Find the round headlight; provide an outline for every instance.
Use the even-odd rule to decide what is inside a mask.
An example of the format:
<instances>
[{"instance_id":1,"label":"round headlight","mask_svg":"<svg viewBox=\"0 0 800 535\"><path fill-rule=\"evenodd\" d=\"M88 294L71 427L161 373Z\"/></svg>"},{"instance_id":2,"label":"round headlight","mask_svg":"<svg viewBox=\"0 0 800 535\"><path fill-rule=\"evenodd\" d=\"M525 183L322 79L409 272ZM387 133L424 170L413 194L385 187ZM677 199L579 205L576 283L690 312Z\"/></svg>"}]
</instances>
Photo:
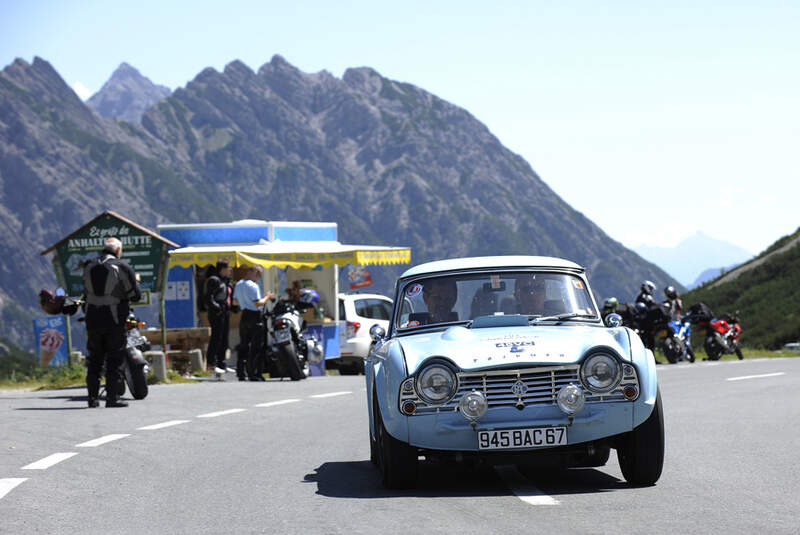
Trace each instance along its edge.
<instances>
[{"instance_id":1,"label":"round headlight","mask_svg":"<svg viewBox=\"0 0 800 535\"><path fill-rule=\"evenodd\" d=\"M459 402L459 408L463 416L469 420L476 420L482 417L486 412L488 408L488 403L485 396L481 392L473 391L464 395Z\"/></svg>"},{"instance_id":2,"label":"round headlight","mask_svg":"<svg viewBox=\"0 0 800 535\"><path fill-rule=\"evenodd\" d=\"M457 386L455 373L446 366L439 364L432 364L421 371L417 383L417 390L419 395L426 403L433 404L442 404L447 402L455 395Z\"/></svg>"},{"instance_id":3,"label":"round headlight","mask_svg":"<svg viewBox=\"0 0 800 535\"><path fill-rule=\"evenodd\" d=\"M621 367L619 361L611 355L604 353L598 353L585 360L581 368L581 377L585 386L594 392L601 393L607 392L612 390L618 386L622 378Z\"/></svg>"}]
</instances>

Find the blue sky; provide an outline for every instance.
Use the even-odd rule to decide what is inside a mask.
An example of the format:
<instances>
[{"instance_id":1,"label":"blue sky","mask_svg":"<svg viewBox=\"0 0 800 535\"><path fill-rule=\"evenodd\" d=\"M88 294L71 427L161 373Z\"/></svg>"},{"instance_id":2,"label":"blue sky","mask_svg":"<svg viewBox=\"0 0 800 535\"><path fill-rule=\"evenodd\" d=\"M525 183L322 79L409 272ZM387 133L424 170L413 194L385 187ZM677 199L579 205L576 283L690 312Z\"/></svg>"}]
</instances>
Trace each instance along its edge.
<instances>
[{"instance_id":1,"label":"blue sky","mask_svg":"<svg viewBox=\"0 0 800 535\"><path fill-rule=\"evenodd\" d=\"M548 185L617 240L630 247L643 243L670 246L698 230L756 253L798 227L800 115L800 2L595 2L585 1L469 2L178 2L0 1L0 62L4 67L18 57L31 61L35 54L49 61L70 85L96 92L122 60L131 64L155 82L174 88L184 85L205 67L220 69L236 58L256 69L277 53L307 73L325 69L339 77L347 67L370 66L389 78L412 83L472 112L509 148L525 157Z\"/></svg>"}]
</instances>

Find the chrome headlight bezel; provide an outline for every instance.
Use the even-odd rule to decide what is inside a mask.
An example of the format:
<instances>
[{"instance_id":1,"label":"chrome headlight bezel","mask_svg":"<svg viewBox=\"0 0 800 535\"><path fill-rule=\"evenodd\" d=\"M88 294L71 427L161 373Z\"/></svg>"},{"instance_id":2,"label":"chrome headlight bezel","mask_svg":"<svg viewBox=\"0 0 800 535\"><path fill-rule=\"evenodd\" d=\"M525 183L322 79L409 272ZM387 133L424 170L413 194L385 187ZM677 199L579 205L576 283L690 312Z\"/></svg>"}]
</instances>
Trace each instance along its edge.
<instances>
[{"instance_id":1,"label":"chrome headlight bezel","mask_svg":"<svg viewBox=\"0 0 800 535\"><path fill-rule=\"evenodd\" d=\"M595 351L587 356L583 361L580 367L580 378L583 385L588 391L598 394L604 394L612 391L618 387L623 378L623 373L622 364L617 356L609 351ZM605 378L600 377L602 374Z\"/></svg>"},{"instance_id":2,"label":"chrome headlight bezel","mask_svg":"<svg viewBox=\"0 0 800 535\"><path fill-rule=\"evenodd\" d=\"M423 367L416 375L416 380L414 385L417 396L428 405L442 405L447 403L454 398L458 390L458 377L454 370L449 366L441 362L434 362ZM442 393L439 397L431 395L430 386L434 388L443 388ZM427 381L440 381L445 378L445 383L440 382L435 385L426 384Z\"/></svg>"}]
</instances>

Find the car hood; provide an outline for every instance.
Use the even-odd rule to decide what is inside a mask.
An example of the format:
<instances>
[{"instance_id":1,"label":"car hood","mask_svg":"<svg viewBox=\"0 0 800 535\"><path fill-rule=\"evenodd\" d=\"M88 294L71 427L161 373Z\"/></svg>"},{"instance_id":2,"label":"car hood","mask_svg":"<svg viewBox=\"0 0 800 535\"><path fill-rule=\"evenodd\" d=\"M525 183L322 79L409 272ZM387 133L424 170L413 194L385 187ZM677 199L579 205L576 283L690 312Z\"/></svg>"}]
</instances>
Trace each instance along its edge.
<instances>
[{"instance_id":1,"label":"car hood","mask_svg":"<svg viewBox=\"0 0 800 535\"><path fill-rule=\"evenodd\" d=\"M514 367L536 365L557 365L577 363L591 348L604 347L612 349L624 360L630 361L630 342L626 328L611 328L582 325L561 325L557 326L537 325L536 326L471 329L459 326L453 327L441 332L430 332L404 336L398 339L403 350L409 375L413 373L430 357L444 357L452 361L463 370L475 370L496 367Z\"/></svg>"}]
</instances>

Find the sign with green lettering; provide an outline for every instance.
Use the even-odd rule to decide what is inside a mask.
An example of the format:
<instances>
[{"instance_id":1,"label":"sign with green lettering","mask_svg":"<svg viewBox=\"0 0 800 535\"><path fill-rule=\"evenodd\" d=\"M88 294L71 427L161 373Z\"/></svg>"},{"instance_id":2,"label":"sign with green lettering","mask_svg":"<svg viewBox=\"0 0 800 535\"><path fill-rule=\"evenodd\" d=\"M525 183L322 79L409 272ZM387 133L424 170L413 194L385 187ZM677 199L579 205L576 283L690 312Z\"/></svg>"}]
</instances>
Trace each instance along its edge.
<instances>
[{"instance_id":1,"label":"sign with green lettering","mask_svg":"<svg viewBox=\"0 0 800 535\"><path fill-rule=\"evenodd\" d=\"M161 278L164 274L163 264L166 260L167 247L175 245L154 233L111 212L105 212L100 216L61 241L54 246L56 253L54 262L59 280L69 295L77 296L83 293L83 268L85 264L98 256L103 249L107 238L114 237L120 239L123 245L122 252L122 260L130 264L140 277L140 287L144 290L157 292L161 290Z\"/></svg>"}]
</instances>

